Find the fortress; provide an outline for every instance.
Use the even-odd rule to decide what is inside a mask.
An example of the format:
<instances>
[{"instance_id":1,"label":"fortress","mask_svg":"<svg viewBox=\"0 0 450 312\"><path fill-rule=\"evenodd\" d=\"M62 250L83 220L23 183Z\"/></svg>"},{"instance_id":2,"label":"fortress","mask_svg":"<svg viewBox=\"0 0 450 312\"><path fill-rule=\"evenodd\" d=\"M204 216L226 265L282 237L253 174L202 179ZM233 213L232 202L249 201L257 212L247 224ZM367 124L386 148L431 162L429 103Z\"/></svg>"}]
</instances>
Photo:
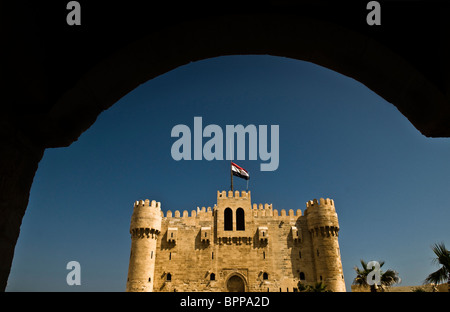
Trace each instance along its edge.
<instances>
[{"instance_id":1,"label":"fortress","mask_svg":"<svg viewBox=\"0 0 450 312\"><path fill-rule=\"evenodd\" d=\"M338 240L339 225L333 199L325 199L307 201L304 213L298 208L295 213L291 208L287 213L284 209L279 212L268 204L252 204L250 192L217 191L217 204L211 207L194 210L190 214L185 210L181 216L180 211L162 213L160 202L145 200L135 202L130 226L131 242L131 249L126 290L134 292L203 291L250 291L255 292L278 291L297 291L298 282L312 285L320 281L324 282L329 290L346 292Z\"/></svg>"}]
</instances>

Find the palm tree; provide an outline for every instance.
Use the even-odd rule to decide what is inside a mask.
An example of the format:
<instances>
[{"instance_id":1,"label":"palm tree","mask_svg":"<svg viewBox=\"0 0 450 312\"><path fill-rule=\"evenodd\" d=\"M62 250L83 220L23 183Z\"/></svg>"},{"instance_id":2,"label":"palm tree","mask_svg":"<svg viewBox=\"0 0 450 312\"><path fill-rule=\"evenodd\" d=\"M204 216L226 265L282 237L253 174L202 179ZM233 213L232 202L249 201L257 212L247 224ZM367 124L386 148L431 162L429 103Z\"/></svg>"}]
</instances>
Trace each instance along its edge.
<instances>
[{"instance_id":1,"label":"palm tree","mask_svg":"<svg viewBox=\"0 0 450 312\"><path fill-rule=\"evenodd\" d=\"M428 275L424 282L425 283L429 283L438 284L447 281L449 293L450 291L450 251L446 249L444 243L439 243L432 246L433 251L438 258L433 259L433 262L439 265L442 265L442 267L436 271Z\"/></svg>"},{"instance_id":2,"label":"palm tree","mask_svg":"<svg viewBox=\"0 0 450 312\"><path fill-rule=\"evenodd\" d=\"M309 287L311 286L303 284L302 282L298 282L298 291L301 292L309 292Z\"/></svg>"},{"instance_id":3,"label":"palm tree","mask_svg":"<svg viewBox=\"0 0 450 312\"><path fill-rule=\"evenodd\" d=\"M331 290L328 290L326 284L325 284L322 282L318 282L313 286L309 286L309 292L331 292Z\"/></svg>"},{"instance_id":4,"label":"palm tree","mask_svg":"<svg viewBox=\"0 0 450 312\"><path fill-rule=\"evenodd\" d=\"M368 280L368 275L374 270L368 268L366 262L362 259L360 260L362 269L357 268L359 267L354 267L355 272L356 270L357 275L353 282L353 285L357 285L365 287L370 286L370 292L378 292L379 288L376 284L369 285ZM389 287L396 283L400 283L401 280L397 272L390 269L384 272L380 270L380 281L381 291L384 291L384 287ZM380 261L379 266L380 268L384 265L385 261Z\"/></svg>"}]
</instances>

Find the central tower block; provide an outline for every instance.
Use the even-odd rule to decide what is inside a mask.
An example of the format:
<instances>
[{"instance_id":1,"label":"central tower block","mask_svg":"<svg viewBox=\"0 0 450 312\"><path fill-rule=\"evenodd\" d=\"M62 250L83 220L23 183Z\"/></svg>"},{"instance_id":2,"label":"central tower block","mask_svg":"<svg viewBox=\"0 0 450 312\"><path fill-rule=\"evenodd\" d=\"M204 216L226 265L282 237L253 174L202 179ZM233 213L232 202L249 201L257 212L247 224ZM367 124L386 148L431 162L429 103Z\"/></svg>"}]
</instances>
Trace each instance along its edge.
<instances>
[{"instance_id":1,"label":"central tower block","mask_svg":"<svg viewBox=\"0 0 450 312\"><path fill-rule=\"evenodd\" d=\"M217 204L214 209L214 214L216 218L216 233L219 243L223 243L230 242L235 239L250 244L253 236L253 217L250 191L235 192L229 191L223 191L221 192L217 192Z\"/></svg>"},{"instance_id":2,"label":"central tower block","mask_svg":"<svg viewBox=\"0 0 450 312\"><path fill-rule=\"evenodd\" d=\"M126 291L137 292L149 292L153 291L154 275L156 252L157 238L161 231L161 204L153 200L152 203L148 200L135 202L130 227L131 240L132 240Z\"/></svg>"}]
</instances>

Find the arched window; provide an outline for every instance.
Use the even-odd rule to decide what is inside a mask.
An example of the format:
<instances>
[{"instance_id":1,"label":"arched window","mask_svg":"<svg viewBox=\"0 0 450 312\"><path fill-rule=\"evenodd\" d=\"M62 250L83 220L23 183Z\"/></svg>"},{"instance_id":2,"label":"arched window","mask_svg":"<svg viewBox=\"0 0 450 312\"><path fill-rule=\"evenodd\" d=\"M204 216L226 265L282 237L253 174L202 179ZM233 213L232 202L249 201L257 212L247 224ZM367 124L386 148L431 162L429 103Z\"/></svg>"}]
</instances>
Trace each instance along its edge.
<instances>
[{"instance_id":1,"label":"arched window","mask_svg":"<svg viewBox=\"0 0 450 312\"><path fill-rule=\"evenodd\" d=\"M215 280L215 275L216 274L212 273L210 275L210 280L213 281Z\"/></svg>"},{"instance_id":2,"label":"arched window","mask_svg":"<svg viewBox=\"0 0 450 312\"><path fill-rule=\"evenodd\" d=\"M171 281L171 273L167 273L166 277L166 281Z\"/></svg>"},{"instance_id":3,"label":"arched window","mask_svg":"<svg viewBox=\"0 0 450 312\"><path fill-rule=\"evenodd\" d=\"M224 230L227 231L232 231L233 229L233 213L231 208L226 208L224 212Z\"/></svg>"},{"instance_id":4,"label":"arched window","mask_svg":"<svg viewBox=\"0 0 450 312\"><path fill-rule=\"evenodd\" d=\"M305 280L305 276L304 272L300 272L300 280Z\"/></svg>"},{"instance_id":5,"label":"arched window","mask_svg":"<svg viewBox=\"0 0 450 312\"><path fill-rule=\"evenodd\" d=\"M269 273L265 272L263 274L263 280L268 280L268 274Z\"/></svg>"},{"instance_id":6,"label":"arched window","mask_svg":"<svg viewBox=\"0 0 450 312\"><path fill-rule=\"evenodd\" d=\"M236 230L240 231L244 231L245 229L245 214L243 208L238 208L236 211Z\"/></svg>"}]
</instances>

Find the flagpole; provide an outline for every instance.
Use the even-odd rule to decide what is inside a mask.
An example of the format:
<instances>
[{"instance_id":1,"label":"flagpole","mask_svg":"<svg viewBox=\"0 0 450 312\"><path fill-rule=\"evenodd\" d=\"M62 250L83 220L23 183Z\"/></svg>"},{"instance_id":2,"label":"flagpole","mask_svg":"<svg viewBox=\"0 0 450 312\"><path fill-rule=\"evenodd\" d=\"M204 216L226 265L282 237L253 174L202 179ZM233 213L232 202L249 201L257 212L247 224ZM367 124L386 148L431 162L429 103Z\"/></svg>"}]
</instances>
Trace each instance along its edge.
<instances>
[{"instance_id":1,"label":"flagpole","mask_svg":"<svg viewBox=\"0 0 450 312\"><path fill-rule=\"evenodd\" d=\"M230 167L231 181L231 190L233 193L233 172L231 168L232 164L231 160L230 163Z\"/></svg>"},{"instance_id":2,"label":"flagpole","mask_svg":"<svg viewBox=\"0 0 450 312\"><path fill-rule=\"evenodd\" d=\"M229 152L230 156L229 154L230 160L230 167L231 183L231 190L233 193L233 179L232 162L232 156L233 152L232 151L231 140L230 138Z\"/></svg>"}]
</instances>

